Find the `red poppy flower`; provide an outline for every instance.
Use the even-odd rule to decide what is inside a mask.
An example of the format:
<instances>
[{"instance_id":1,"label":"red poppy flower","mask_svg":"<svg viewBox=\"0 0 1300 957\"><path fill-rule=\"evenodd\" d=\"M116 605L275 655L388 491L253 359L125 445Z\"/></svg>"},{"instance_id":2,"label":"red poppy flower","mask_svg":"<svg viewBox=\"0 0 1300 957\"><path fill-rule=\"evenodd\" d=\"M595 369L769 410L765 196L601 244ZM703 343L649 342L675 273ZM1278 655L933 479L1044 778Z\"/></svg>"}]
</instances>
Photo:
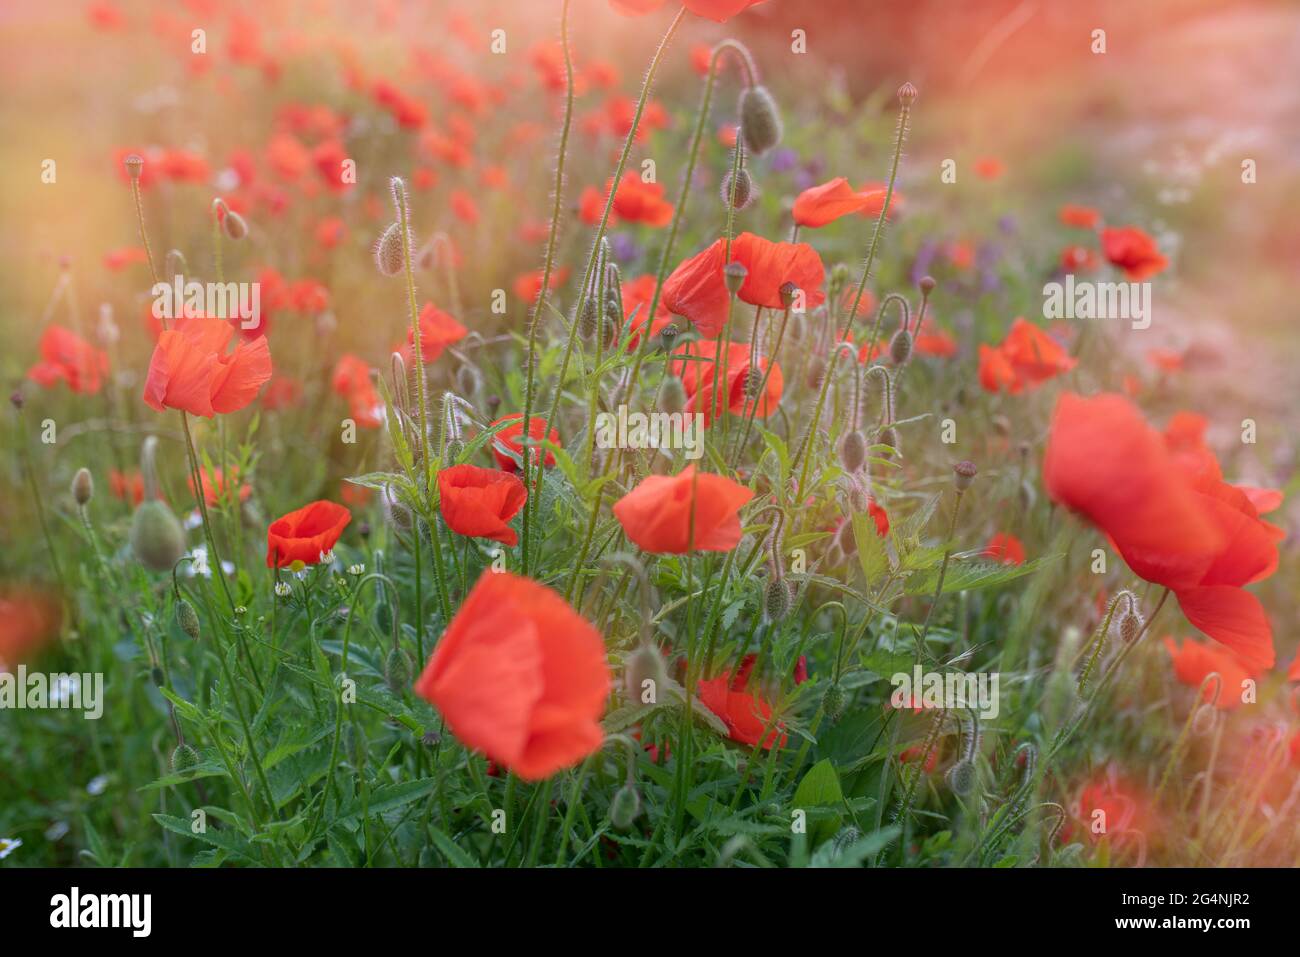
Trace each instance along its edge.
<instances>
[{"instance_id":1,"label":"red poppy flower","mask_svg":"<svg viewBox=\"0 0 1300 957\"><path fill-rule=\"evenodd\" d=\"M1050 497L1085 517L1107 534L1117 551L1139 577L1171 589L1192 625L1234 651L1247 667L1262 672L1275 661L1271 628L1261 602L1241 587L1271 574L1277 567L1280 530L1262 521L1245 493L1170 450L1164 437L1146 424L1138 410L1125 397L1107 393L1089 399L1065 392L1057 402L1042 472Z\"/></svg>"},{"instance_id":2,"label":"red poppy flower","mask_svg":"<svg viewBox=\"0 0 1300 957\"><path fill-rule=\"evenodd\" d=\"M322 179L333 192L344 192L352 188L356 183L347 181L344 177L345 164L349 157L346 149L341 141L331 138L316 145L311 153L311 159Z\"/></svg>"},{"instance_id":3,"label":"red poppy flower","mask_svg":"<svg viewBox=\"0 0 1300 957\"><path fill-rule=\"evenodd\" d=\"M94 394L98 392L108 371L108 358L105 352L95 347L74 332L57 325L50 325L44 330L39 343L40 360L28 369L27 378L48 389L60 381L64 381L73 392L84 394Z\"/></svg>"},{"instance_id":4,"label":"red poppy flower","mask_svg":"<svg viewBox=\"0 0 1300 957\"><path fill-rule=\"evenodd\" d=\"M322 555L331 551L351 519L351 513L346 507L327 500L318 500L278 518L268 527L267 567L286 567L298 561L308 564L318 564Z\"/></svg>"},{"instance_id":5,"label":"red poppy flower","mask_svg":"<svg viewBox=\"0 0 1300 957\"><path fill-rule=\"evenodd\" d=\"M658 183L646 183L636 172L628 172L622 177L614 194L613 212L624 220L656 227L666 226L673 218L674 206L664 199L664 187Z\"/></svg>"},{"instance_id":6,"label":"red poppy flower","mask_svg":"<svg viewBox=\"0 0 1300 957\"><path fill-rule=\"evenodd\" d=\"M222 469L204 466L200 468L201 483L205 504L213 508L229 495L228 484ZM246 501L251 495L251 486L241 482L238 469L233 467L230 471L229 486L237 487L237 495L240 502ZM186 480L192 496L195 491L193 478Z\"/></svg>"},{"instance_id":7,"label":"red poppy flower","mask_svg":"<svg viewBox=\"0 0 1300 957\"><path fill-rule=\"evenodd\" d=\"M680 264L666 280L662 291L661 302L670 313L684 317L695 326L700 335L716 339L725 324L729 296L723 277L725 262L725 241L719 240Z\"/></svg>"},{"instance_id":8,"label":"red poppy flower","mask_svg":"<svg viewBox=\"0 0 1300 957\"><path fill-rule=\"evenodd\" d=\"M1200 687L1210 673L1216 673L1221 677L1218 689L1211 684L1205 688L1201 699L1206 702L1213 702L1217 709L1227 711L1234 710L1242 704L1243 683L1252 678L1250 670L1229 650L1223 647L1188 640L1179 646L1172 637L1166 636L1163 642L1171 657L1175 676L1180 683L1193 687Z\"/></svg>"},{"instance_id":9,"label":"red poppy flower","mask_svg":"<svg viewBox=\"0 0 1300 957\"><path fill-rule=\"evenodd\" d=\"M161 332L151 359L143 396L145 402L158 411L171 408L210 418L217 414L237 411L248 405L272 375L271 357L265 337L261 336L251 342L240 342L230 354L225 350L235 331L227 321L213 318L182 319L172 328Z\"/></svg>"},{"instance_id":10,"label":"red poppy flower","mask_svg":"<svg viewBox=\"0 0 1300 957\"><path fill-rule=\"evenodd\" d=\"M984 389L995 392L1005 390L1012 394L1033 388L1073 368L1076 363L1061 344L1037 326L1017 316L1004 342L995 348L981 346L979 379Z\"/></svg>"},{"instance_id":11,"label":"red poppy flower","mask_svg":"<svg viewBox=\"0 0 1300 957\"><path fill-rule=\"evenodd\" d=\"M491 539L512 547L517 544L518 534L507 524L525 504L527 493L522 481L512 473L464 464L441 470L438 474L441 515L450 529L460 535Z\"/></svg>"},{"instance_id":12,"label":"red poppy flower","mask_svg":"<svg viewBox=\"0 0 1300 957\"><path fill-rule=\"evenodd\" d=\"M772 706L758 694L735 689L735 681L730 673L724 672L715 678L699 681L695 688L701 703L723 721L731 739L753 747L761 742L762 749L771 750L778 742L784 749L789 738L781 731L783 726L777 721L769 731L772 715Z\"/></svg>"},{"instance_id":13,"label":"red poppy flower","mask_svg":"<svg viewBox=\"0 0 1300 957\"><path fill-rule=\"evenodd\" d=\"M378 428L385 422L385 405L371 378L369 364L359 357L352 354L343 354L338 360L332 374L331 385L334 392L348 400L351 418L362 428Z\"/></svg>"},{"instance_id":14,"label":"red poppy flower","mask_svg":"<svg viewBox=\"0 0 1300 957\"><path fill-rule=\"evenodd\" d=\"M706 427L724 410L737 415L748 415L752 409L755 418L763 418L775 412L783 393L783 375L779 363L773 364L762 395L755 400L746 396L745 391L752 366L752 355L748 344L731 342L722 356L722 367L717 373L719 396L714 398L714 363L719 351L718 341L699 340L683 345L674 351L669 371L681 379L688 398L685 412L702 412ZM760 355L757 368L760 374L765 374L771 361Z\"/></svg>"},{"instance_id":15,"label":"red poppy flower","mask_svg":"<svg viewBox=\"0 0 1300 957\"><path fill-rule=\"evenodd\" d=\"M1003 564L1014 565L1022 565L1025 560L1025 551L1022 543L1014 536L1005 532L999 532L992 536L982 554Z\"/></svg>"},{"instance_id":16,"label":"red poppy flower","mask_svg":"<svg viewBox=\"0 0 1300 957\"><path fill-rule=\"evenodd\" d=\"M515 295L529 305L533 304L538 298L541 292L543 271L541 269L522 274L516 278L513 288ZM551 272L549 287L552 291L562 286L567 279L570 271L568 267L562 267Z\"/></svg>"},{"instance_id":17,"label":"red poppy flower","mask_svg":"<svg viewBox=\"0 0 1300 957\"><path fill-rule=\"evenodd\" d=\"M1088 272L1096 269L1098 265L1098 258L1096 252L1087 247L1075 244L1065 247L1062 251L1059 258L1059 266L1063 272L1068 273Z\"/></svg>"},{"instance_id":18,"label":"red poppy flower","mask_svg":"<svg viewBox=\"0 0 1300 957\"><path fill-rule=\"evenodd\" d=\"M958 348L956 340L948 333L940 328L927 317L923 321L915 337L913 344L914 351L918 354L941 358L948 358L957 354Z\"/></svg>"},{"instance_id":19,"label":"red poppy flower","mask_svg":"<svg viewBox=\"0 0 1300 957\"><path fill-rule=\"evenodd\" d=\"M554 592L534 581L505 572L484 571L441 638L413 690L438 708L456 738L527 780L540 780L571 766L599 748L605 736L599 722L612 683L601 634Z\"/></svg>"},{"instance_id":20,"label":"red poppy flower","mask_svg":"<svg viewBox=\"0 0 1300 957\"><path fill-rule=\"evenodd\" d=\"M1065 204L1059 209L1058 216L1061 223L1069 227L1093 230L1100 220L1100 213L1095 208L1072 204Z\"/></svg>"},{"instance_id":21,"label":"red poppy flower","mask_svg":"<svg viewBox=\"0 0 1300 957\"><path fill-rule=\"evenodd\" d=\"M141 247L124 247L112 250L105 254L103 261L105 267L112 271L119 271L132 264L144 264L148 262L147 252Z\"/></svg>"},{"instance_id":22,"label":"red poppy flower","mask_svg":"<svg viewBox=\"0 0 1300 957\"><path fill-rule=\"evenodd\" d=\"M645 329L649 315L648 311L657 283L657 276L646 274L622 283L621 290L625 321L632 322L632 328L636 330L629 340L628 351L633 352L639 347L641 334ZM665 306L661 294L654 317L650 322L650 336L656 336L671 322L673 317Z\"/></svg>"},{"instance_id":23,"label":"red poppy flower","mask_svg":"<svg viewBox=\"0 0 1300 957\"><path fill-rule=\"evenodd\" d=\"M883 191L863 192L854 191L845 177L838 177L823 184L806 189L796 198L793 208L793 218L795 223L804 228L819 228L849 214L860 211L872 202L883 201Z\"/></svg>"},{"instance_id":24,"label":"red poppy flower","mask_svg":"<svg viewBox=\"0 0 1300 957\"><path fill-rule=\"evenodd\" d=\"M1159 251L1154 239L1138 227L1128 226L1100 230L1102 251L1108 261L1123 270L1127 279L1131 281L1142 281L1163 271L1168 266L1168 260Z\"/></svg>"},{"instance_id":25,"label":"red poppy flower","mask_svg":"<svg viewBox=\"0 0 1300 957\"><path fill-rule=\"evenodd\" d=\"M871 194L872 200L860 211L859 215L873 220L878 218L883 207L887 190L887 183L880 181L870 181L862 184L858 189L858 193ZM903 212L906 201L905 196L896 188L890 196L889 208L885 221L892 221Z\"/></svg>"},{"instance_id":26,"label":"red poppy flower","mask_svg":"<svg viewBox=\"0 0 1300 957\"><path fill-rule=\"evenodd\" d=\"M1000 178L1005 172L1005 166L1002 161L995 157L981 157L975 161L972 167L977 176L989 180Z\"/></svg>"},{"instance_id":27,"label":"red poppy flower","mask_svg":"<svg viewBox=\"0 0 1300 957\"><path fill-rule=\"evenodd\" d=\"M523 433L523 413L518 413L498 418L490 424L494 426L504 422L514 423L494 434L492 453L499 468L508 472L518 471L519 464L524 454L524 446L521 440ZM561 445L561 439L557 430L552 428L546 433L546 424L543 417L533 414L529 422L529 436L532 441L532 454L535 462L538 451L536 443L540 443L544 437L557 446ZM555 463L554 453L547 449L543 461L543 467L552 467ZM502 445L508 451L502 451Z\"/></svg>"},{"instance_id":28,"label":"red poppy flower","mask_svg":"<svg viewBox=\"0 0 1300 957\"><path fill-rule=\"evenodd\" d=\"M690 465L675 476L650 475L613 505L613 512L630 540L645 551L658 554L685 554L693 548L697 551L728 551L736 547L742 536L738 510L752 498L754 492L723 476L702 472L697 475L695 465Z\"/></svg>"},{"instance_id":29,"label":"red poppy flower","mask_svg":"<svg viewBox=\"0 0 1300 957\"><path fill-rule=\"evenodd\" d=\"M111 469L109 473L109 484L110 492L113 496L134 506L138 506L144 500L144 486L142 474L138 470L124 473L116 469Z\"/></svg>"},{"instance_id":30,"label":"red poppy flower","mask_svg":"<svg viewBox=\"0 0 1300 957\"><path fill-rule=\"evenodd\" d=\"M15 666L29 658L44 644L58 634L61 617L60 603L50 593L25 586L7 587L0 594L0 665Z\"/></svg>"},{"instance_id":31,"label":"red poppy flower","mask_svg":"<svg viewBox=\"0 0 1300 957\"><path fill-rule=\"evenodd\" d=\"M426 365L440 357L446 347L463 339L467 334L468 330L449 314L427 302L422 309L418 317L421 340L421 357ZM413 332L407 332L407 347L413 350L414 339Z\"/></svg>"},{"instance_id":32,"label":"red poppy flower","mask_svg":"<svg viewBox=\"0 0 1300 957\"><path fill-rule=\"evenodd\" d=\"M890 522L889 517L885 509L876 502L875 498L869 498L868 503L868 512L875 525L877 536L883 538L889 533L890 527Z\"/></svg>"}]
</instances>

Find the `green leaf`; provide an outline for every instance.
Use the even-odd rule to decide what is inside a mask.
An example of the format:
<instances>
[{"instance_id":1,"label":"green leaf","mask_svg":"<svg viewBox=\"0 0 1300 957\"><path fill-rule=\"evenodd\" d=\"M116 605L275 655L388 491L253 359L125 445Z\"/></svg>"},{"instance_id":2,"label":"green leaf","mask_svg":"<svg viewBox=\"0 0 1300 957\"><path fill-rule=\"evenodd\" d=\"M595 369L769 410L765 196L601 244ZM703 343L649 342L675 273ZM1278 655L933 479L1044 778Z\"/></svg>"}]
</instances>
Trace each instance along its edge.
<instances>
[{"instance_id":1,"label":"green leaf","mask_svg":"<svg viewBox=\"0 0 1300 957\"><path fill-rule=\"evenodd\" d=\"M468 853L454 842L448 835L436 828L431 828L430 832L434 843L452 867L463 868L478 868L478 864Z\"/></svg>"},{"instance_id":2,"label":"green leaf","mask_svg":"<svg viewBox=\"0 0 1300 957\"><path fill-rule=\"evenodd\" d=\"M251 863L260 863L251 845L241 836L231 830L207 827L200 833L192 832L190 821L162 814L152 814L153 818L164 828L181 836L198 840L242 858Z\"/></svg>"},{"instance_id":3,"label":"green leaf","mask_svg":"<svg viewBox=\"0 0 1300 957\"><path fill-rule=\"evenodd\" d=\"M838 775L830 759L822 759L810 769L800 782L792 800L792 806L799 809L820 808L836 809L834 814L819 815L810 822L808 833L810 844L815 845L833 836L840 828L842 819L838 809L843 803L843 793Z\"/></svg>"},{"instance_id":4,"label":"green leaf","mask_svg":"<svg viewBox=\"0 0 1300 957\"><path fill-rule=\"evenodd\" d=\"M1017 566L985 561L950 561L944 577L942 594L1001 585L1032 573L1062 556L1054 555L1033 560ZM932 594L938 583L939 568L935 567L918 573L908 578L904 590L909 594Z\"/></svg>"},{"instance_id":5,"label":"green leaf","mask_svg":"<svg viewBox=\"0 0 1300 957\"><path fill-rule=\"evenodd\" d=\"M376 788L369 794L369 799L363 803L361 798L356 799L333 820L332 824L358 819L363 815L370 816L380 815L420 799L432 792L436 782L436 778L426 778L386 785Z\"/></svg>"},{"instance_id":6,"label":"green leaf","mask_svg":"<svg viewBox=\"0 0 1300 957\"><path fill-rule=\"evenodd\" d=\"M854 512L851 516L852 527L857 545L857 555L866 583L869 588L879 580L891 566L884 539L877 534L874 521L869 514Z\"/></svg>"}]
</instances>

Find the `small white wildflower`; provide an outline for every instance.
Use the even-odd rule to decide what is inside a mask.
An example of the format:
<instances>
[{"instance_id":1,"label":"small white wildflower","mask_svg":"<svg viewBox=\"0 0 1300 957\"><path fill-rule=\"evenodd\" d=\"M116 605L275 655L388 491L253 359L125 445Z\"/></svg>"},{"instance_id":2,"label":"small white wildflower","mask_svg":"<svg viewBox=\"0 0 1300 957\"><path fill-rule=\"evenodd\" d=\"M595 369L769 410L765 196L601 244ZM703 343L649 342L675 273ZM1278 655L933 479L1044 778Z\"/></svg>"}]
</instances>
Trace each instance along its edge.
<instances>
[{"instance_id":1,"label":"small white wildflower","mask_svg":"<svg viewBox=\"0 0 1300 957\"><path fill-rule=\"evenodd\" d=\"M321 552L319 558L320 563L326 565L332 565L335 561L335 556L333 550Z\"/></svg>"},{"instance_id":2,"label":"small white wildflower","mask_svg":"<svg viewBox=\"0 0 1300 957\"><path fill-rule=\"evenodd\" d=\"M274 587L275 594L279 597L288 597L291 593L291 585L286 582L277 582Z\"/></svg>"},{"instance_id":3,"label":"small white wildflower","mask_svg":"<svg viewBox=\"0 0 1300 957\"><path fill-rule=\"evenodd\" d=\"M13 851L22 846L23 842L21 839L13 838L0 838L0 860L9 856Z\"/></svg>"},{"instance_id":4,"label":"small white wildflower","mask_svg":"<svg viewBox=\"0 0 1300 957\"><path fill-rule=\"evenodd\" d=\"M98 796L103 794L107 789L110 779L108 775L98 775L89 782L86 789L89 794L93 796Z\"/></svg>"},{"instance_id":5,"label":"small white wildflower","mask_svg":"<svg viewBox=\"0 0 1300 957\"><path fill-rule=\"evenodd\" d=\"M202 517L200 512L196 509L188 514L183 523L186 530L192 530L202 526Z\"/></svg>"},{"instance_id":6,"label":"small white wildflower","mask_svg":"<svg viewBox=\"0 0 1300 957\"><path fill-rule=\"evenodd\" d=\"M247 613L247 607L240 605L235 607L234 611L235 615L241 617Z\"/></svg>"},{"instance_id":7,"label":"small white wildflower","mask_svg":"<svg viewBox=\"0 0 1300 957\"><path fill-rule=\"evenodd\" d=\"M354 563L348 567L348 574L358 577L364 574L365 570L365 565L362 563Z\"/></svg>"},{"instance_id":8,"label":"small white wildflower","mask_svg":"<svg viewBox=\"0 0 1300 957\"><path fill-rule=\"evenodd\" d=\"M60 840L69 833L70 827L66 821L60 820L51 824L44 833L46 840L52 843Z\"/></svg>"}]
</instances>

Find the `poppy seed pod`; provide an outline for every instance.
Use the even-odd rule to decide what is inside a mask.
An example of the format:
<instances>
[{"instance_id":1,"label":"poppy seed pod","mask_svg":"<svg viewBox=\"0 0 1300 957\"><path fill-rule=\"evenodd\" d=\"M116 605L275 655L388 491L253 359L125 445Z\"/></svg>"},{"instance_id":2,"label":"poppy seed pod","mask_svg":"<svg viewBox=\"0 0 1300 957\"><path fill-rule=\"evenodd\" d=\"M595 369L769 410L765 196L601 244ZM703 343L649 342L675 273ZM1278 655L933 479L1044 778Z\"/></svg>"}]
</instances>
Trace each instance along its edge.
<instances>
[{"instance_id":1,"label":"poppy seed pod","mask_svg":"<svg viewBox=\"0 0 1300 957\"><path fill-rule=\"evenodd\" d=\"M782 122L774 98L763 85L755 85L746 88L741 95L739 105L740 124L745 145L753 154L760 154L778 144L782 137Z\"/></svg>"},{"instance_id":2,"label":"poppy seed pod","mask_svg":"<svg viewBox=\"0 0 1300 957\"><path fill-rule=\"evenodd\" d=\"M186 598L181 598L176 605L176 620L183 633L192 639L199 640L201 633L200 621L192 604Z\"/></svg>"},{"instance_id":3,"label":"poppy seed pod","mask_svg":"<svg viewBox=\"0 0 1300 957\"><path fill-rule=\"evenodd\" d=\"M747 268L741 263L736 260L723 267L724 280L727 290L734 295L740 290L748 274Z\"/></svg>"},{"instance_id":4,"label":"poppy seed pod","mask_svg":"<svg viewBox=\"0 0 1300 957\"><path fill-rule=\"evenodd\" d=\"M932 292L936 286L936 281L933 277L926 275L921 278L918 285L923 294L927 296Z\"/></svg>"},{"instance_id":5,"label":"poppy seed pod","mask_svg":"<svg viewBox=\"0 0 1300 957\"><path fill-rule=\"evenodd\" d=\"M970 487L978 471L977 466L969 460L963 460L953 465L954 477L954 483L957 491L962 492Z\"/></svg>"},{"instance_id":6,"label":"poppy seed pod","mask_svg":"<svg viewBox=\"0 0 1300 957\"><path fill-rule=\"evenodd\" d=\"M738 210L745 209L756 195L756 191L752 178L747 170L742 167L736 171L734 179L730 171L723 178L721 189L721 196L723 204Z\"/></svg>"},{"instance_id":7,"label":"poppy seed pod","mask_svg":"<svg viewBox=\"0 0 1300 957\"><path fill-rule=\"evenodd\" d=\"M912 351L912 337L909 331L905 329L899 329L890 340L890 356L895 365L902 365L909 359Z\"/></svg>"},{"instance_id":8,"label":"poppy seed pod","mask_svg":"<svg viewBox=\"0 0 1300 957\"><path fill-rule=\"evenodd\" d=\"M185 553L186 547L184 532L178 520L165 503L157 499L145 500L137 509L133 517L129 538L133 553L143 566L152 572L168 572Z\"/></svg>"},{"instance_id":9,"label":"poppy seed pod","mask_svg":"<svg viewBox=\"0 0 1300 957\"><path fill-rule=\"evenodd\" d=\"M641 812L641 800L634 784L629 781L618 790L611 801L609 812L610 823L616 830L625 831L629 829Z\"/></svg>"},{"instance_id":10,"label":"poppy seed pod","mask_svg":"<svg viewBox=\"0 0 1300 957\"><path fill-rule=\"evenodd\" d=\"M962 759L954 764L948 771L947 778L950 787L957 796L966 796L974 790L977 779L976 768L973 761Z\"/></svg>"},{"instance_id":11,"label":"poppy seed pod","mask_svg":"<svg viewBox=\"0 0 1300 957\"><path fill-rule=\"evenodd\" d=\"M781 301L784 308L789 309L792 307L799 292L799 288L793 281L787 281L780 286L778 292Z\"/></svg>"},{"instance_id":12,"label":"poppy seed pod","mask_svg":"<svg viewBox=\"0 0 1300 957\"><path fill-rule=\"evenodd\" d=\"M190 745L183 743L175 748L171 756L171 768L174 773L182 773L195 767L201 762L197 751Z\"/></svg>"},{"instance_id":13,"label":"poppy seed pod","mask_svg":"<svg viewBox=\"0 0 1300 957\"><path fill-rule=\"evenodd\" d=\"M238 241L244 239L248 233L247 223L241 215L228 208L222 220L222 228L227 238L233 241Z\"/></svg>"},{"instance_id":14,"label":"poppy seed pod","mask_svg":"<svg viewBox=\"0 0 1300 957\"><path fill-rule=\"evenodd\" d=\"M905 108L910 108L916 100L919 94L917 88L910 82L906 82L899 87L897 93L900 103Z\"/></svg>"},{"instance_id":15,"label":"poppy seed pod","mask_svg":"<svg viewBox=\"0 0 1300 957\"><path fill-rule=\"evenodd\" d=\"M765 588L764 599L764 613L767 620L774 623L778 623L784 620L789 613L793 602L793 597L790 584L782 578L772 577L768 582Z\"/></svg>"},{"instance_id":16,"label":"poppy seed pod","mask_svg":"<svg viewBox=\"0 0 1300 957\"><path fill-rule=\"evenodd\" d=\"M670 353L672 352L675 340L679 333L678 327L674 324L670 323L660 331L659 335L662 345L663 351Z\"/></svg>"},{"instance_id":17,"label":"poppy seed pod","mask_svg":"<svg viewBox=\"0 0 1300 957\"><path fill-rule=\"evenodd\" d=\"M397 275L403 268L404 257L401 227L399 223L395 222L387 227L374 246L374 255L377 268L382 275L389 277Z\"/></svg>"},{"instance_id":18,"label":"poppy seed pod","mask_svg":"<svg viewBox=\"0 0 1300 957\"><path fill-rule=\"evenodd\" d=\"M856 472L861 469L865 462L867 449L866 440L862 433L856 429L846 433L840 443L839 455L841 463L848 472Z\"/></svg>"},{"instance_id":19,"label":"poppy seed pod","mask_svg":"<svg viewBox=\"0 0 1300 957\"><path fill-rule=\"evenodd\" d=\"M123 160L123 164L129 177L134 181L138 181L141 175L144 163L144 159L138 154L133 153L126 156Z\"/></svg>"},{"instance_id":20,"label":"poppy seed pod","mask_svg":"<svg viewBox=\"0 0 1300 957\"><path fill-rule=\"evenodd\" d=\"M93 496L94 488L93 477L87 468L81 467L75 474L71 484L72 495L78 506L83 507L89 503Z\"/></svg>"},{"instance_id":21,"label":"poppy seed pod","mask_svg":"<svg viewBox=\"0 0 1300 957\"><path fill-rule=\"evenodd\" d=\"M664 379L661 390L659 404L662 410L671 413L679 413L684 410L687 399L685 388L681 379L674 376L670 376Z\"/></svg>"}]
</instances>

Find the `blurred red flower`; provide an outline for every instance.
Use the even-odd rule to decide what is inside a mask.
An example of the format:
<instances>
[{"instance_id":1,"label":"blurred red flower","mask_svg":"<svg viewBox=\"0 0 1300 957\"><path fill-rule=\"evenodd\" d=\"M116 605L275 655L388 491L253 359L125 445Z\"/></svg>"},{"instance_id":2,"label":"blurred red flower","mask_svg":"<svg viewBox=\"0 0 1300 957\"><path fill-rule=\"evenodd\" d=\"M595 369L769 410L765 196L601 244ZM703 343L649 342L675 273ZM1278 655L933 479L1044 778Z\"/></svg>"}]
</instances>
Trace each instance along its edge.
<instances>
[{"instance_id":1,"label":"blurred red flower","mask_svg":"<svg viewBox=\"0 0 1300 957\"><path fill-rule=\"evenodd\" d=\"M63 380L74 393L93 394L98 392L108 371L108 356L104 351L95 347L74 332L57 325L49 325L42 334L39 345L40 360L28 369L27 378L46 389Z\"/></svg>"},{"instance_id":2,"label":"blurred red flower","mask_svg":"<svg viewBox=\"0 0 1300 957\"><path fill-rule=\"evenodd\" d=\"M984 389L991 392L1004 391L1014 394L1035 387L1073 368L1076 363L1061 344L1041 329L1018 316L1003 343L996 347L980 346L979 380Z\"/></svg>"},{"instance_id":3,"label":"blurred red flower","mask_svg":"<svg viewBox=\"0 0 1300 957\"><path fill-rule=\"evenodd\" d=\"M426 365L438 359L447 347L463 339L467 334L468 330L448 313L438 308L431 303L426 303L420 312L418 319L420 334L421 358ZM413 332L407 332L407 348L413 350L414 342Z\"/></svg>"},{"instance_id":4,"label":"blurred red flower","mask_svg":"<svg viewBox=\"0 0 1300 957\"><path fill-rule=\"evenodd\" d=\"M845 177L837 177L823 184L806 189L796 198L792 212L795 223L804 228L820 228L848 214L860 211L870 204L883 202L883 190L867 192L854 191Z\"/></svg>"},{"instance_id":5,"label":"blurred red flower","mask_svg":"<svg viewBox=\"0 0 1300 957\"><path fill-rule=\"evenodd\" d=\"M1025 560L1025 550L1019 539L1009 533L1003 532L998 532L990 538L982 554L1003 564L1014 565L1022 565Z\"/></svg>"},{"instance_id":6,"label":"blurred red flower","mask_svg":"<svg viewBox=\"0 0 1300 957\"><path fill-rule=\"evenodd\" d=\"M1168 266L1168 260L1159 252L1154 239L1137 226L1102 229L1100 234L1102 251L1108 261L1123 270L1127 279L1131 281L1143 281L1163 271Z\"/></svg>"},{"instance_id":7,"label":"blurred red flower","mask_svg":"<svg viewBox=\"0 0 1300 957\"><path fill-rule=\"evenodd\" d=\"M1253 677L1251 671L1228 648L1187 640L1180 647L1172 637L1167 636L1162 640L1171 657L1175 678L1182 684L1198 688L1212 672L1220 676L1219 688L1215 688L1213 683L1207 685L1201 699L1224 711L1236 710L1242 703L1243 683Z\"/></svg>"},{"instance_id":8,"label":"blurred red flower","mask_svg":"<svg viewBox=\"0 0 1300 957\"><path fill-rule=\"evenodd\" d=\"M757 369L758 374L765 374L771 363L772 367L762 394L756 399L746 397L746 386L750 378L753 357L747 343L730 342L720 361L722 366L717 372L717 382L720 396L714 397L714 364L719 354L719 343L715 340L696 340L678 348L673 352L674 359L669 366L670 372L680 378L688 397L686 413L702 412L706 427L724 411L739 415L748 415L752 409L755 418L764 418L774 413L782 396L784 381L779 363L772 364L768 358L759 355Z\"/></svg>"},{"instance_id":9,"label":"blurred red flower","mask_svg":"<svg viewBox=\"0 0 1300 957\"><path fill-rule=\"evenodd\" d=\"M519 467L517 459L521 461L524 454L524 446L521 440L524 429L522 412L498 418L490 424L494 426L504 422L511 422L512 424L494 434L492 453L500 469L509 472L517 471ZM533 414L529 422L529 436L533 443L540 443L544 437L557 446L561 444L560 434L553 428L546 434L546 424L543 417ZM552 467L555 463L554 453L547 449L543 462L543 467ZM532 449L533 462L538 457L538 449L535 444ZM501 450L503 445L514 457Z\"/></svg>"},{"instance_id":10,"label":"blurred red flower","mask_svg":"<svg viewBox=\"0 0 1300 957\"><path fill-rule=\"evenodd\" d=\"M272 364L266 337L260 336L251 342L240 342L230 354L225 350L235 331L227 321L211 318L189 318L178 321L174 327L161 332L152 356L143 395L144 401L158 412L170 408L209 418L218 413L229 413L244 408L255 398L259 389L271 378Z\"/></svg>"},{"instance_id":11,"label":"blurred red flower","mask_svg":"<svg viewBox=\"0 0 1300 957\"><path fill-rule=\"evenodd\" d=\"M752 491L723 476L709 473L697 473L693 464L674 476L649 475L613 505L613 512L630 540L644 551L659 554L683 554L689 551L728 551L736 547L742 537L738 510L753 497Z\"/></svg>"}]
</instances>

